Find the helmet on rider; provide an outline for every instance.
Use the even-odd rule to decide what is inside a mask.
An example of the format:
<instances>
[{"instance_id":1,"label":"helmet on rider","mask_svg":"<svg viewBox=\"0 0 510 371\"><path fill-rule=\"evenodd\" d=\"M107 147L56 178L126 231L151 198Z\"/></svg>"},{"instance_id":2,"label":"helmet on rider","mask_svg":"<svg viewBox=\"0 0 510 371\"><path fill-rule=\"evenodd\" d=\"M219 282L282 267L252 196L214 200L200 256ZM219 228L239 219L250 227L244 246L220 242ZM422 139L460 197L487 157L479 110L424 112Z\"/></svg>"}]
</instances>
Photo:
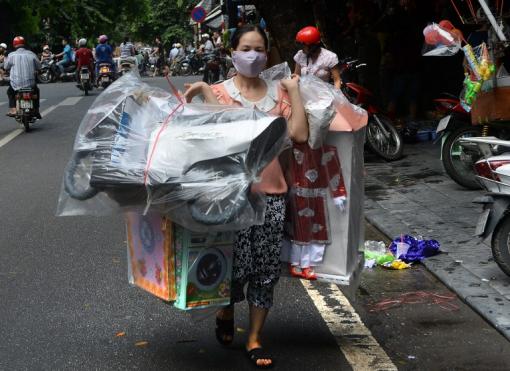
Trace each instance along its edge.
<instances>
[{"instance_id":1,"label":"helmet on rider","mask_svg":"<svg viewBox=\"0 0 510 371\"><path fill-rule=\"evenodd\" d=\"M107 42L108 41L108 37L107 36L103 34L104 35L100 35L98 39L99 41L99 43L103 44Z\"/></svg>"},{"instance_id":2,"label":"helmet on rider","mask_svg":"<svg viewBox=\"0 0 510 371\"><path fill-rule=\"evenodd\" d=\"M205 33L203 35L202 33L202 38L208 39L210 36L209 34Z\"/></svg>"},{"instance_id":3,"label":"helmet on rider","mask_svg":"<svg viewBox=\"0 0 510 371\"><path fill-rule=\"evenodd\" d=\"M176 43L175 46L175 47L179 49L180 48L182 48L182 45L180 43Z\"/></svg>"},{"instance_id":4,"label":"helmet on rider","mask_svg":"<svg viewBox=\"0 0 510 371\"><path fill-rule=\"evenodd\" d=\"M315 45L320 43L321 41L321 36L319 31L316 27L310 26L309 26L300 30L296 35L296 41L299 43L306 45Z\"/></svg>"},{"instance_id":5,"label":"helmet on rider","mask_svg":"<svg viewBox=\"0 0 510 371\"><path fill-rule=\"evenodd\" d=\"M13 47L16 48L20 47L25 45L25 39L21 36L16 36L13 40Z\"/></svg>"},{"instance_id":6,"label":"helmet on rider","mask_svg":"<svg viewBox=\"0 0 510 371\"><path fill-rule=\"evenodd\" d=\"M7 49L7 45L4 43L0 43L0 48L5 49Z\"/></svg>"},{"instance_id":7,"label":"helmet on rider","mask_svg":"<svg viewBox=\"0 0 510 371\"><path fill-rule=\"evenodd\" d=\"M78 45L81 47L85 47L87 43L87 40L85 38L81 38L80 40L79 38Z\"/></svg>"}]
</instances>

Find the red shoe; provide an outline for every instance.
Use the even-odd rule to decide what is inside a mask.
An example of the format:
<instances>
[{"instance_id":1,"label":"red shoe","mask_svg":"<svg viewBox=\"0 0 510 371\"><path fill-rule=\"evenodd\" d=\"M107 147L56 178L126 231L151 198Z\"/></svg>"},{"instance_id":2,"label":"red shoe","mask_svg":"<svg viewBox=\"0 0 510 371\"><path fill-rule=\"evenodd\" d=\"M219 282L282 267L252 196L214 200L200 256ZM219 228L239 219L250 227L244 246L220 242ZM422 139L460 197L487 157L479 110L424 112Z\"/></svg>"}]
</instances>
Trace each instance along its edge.
<instances>
[{"instance_id":1,"label":"red shoe","mask_svg":"<svg viewBox=\"0 0 510 371\"><path fill-rule=\"evenodd\" d=\"M304 279L311 280L317 280L317 277L315 273L312 268L303 268L302 271L302 275Z\"/></svg>"},{"instance_id":2,"label":"red shoe","mask_svg":"<svg viewBox=\"0 0 510 371\"><path fill-rule=\"evenodd\" d=\"M305 278L305 277L302 270L298 270L298 267L294 266L293 267L290 263L289 266L289 270L290 274L292 277L301 278Z\"/></svg>"}]
</instances>

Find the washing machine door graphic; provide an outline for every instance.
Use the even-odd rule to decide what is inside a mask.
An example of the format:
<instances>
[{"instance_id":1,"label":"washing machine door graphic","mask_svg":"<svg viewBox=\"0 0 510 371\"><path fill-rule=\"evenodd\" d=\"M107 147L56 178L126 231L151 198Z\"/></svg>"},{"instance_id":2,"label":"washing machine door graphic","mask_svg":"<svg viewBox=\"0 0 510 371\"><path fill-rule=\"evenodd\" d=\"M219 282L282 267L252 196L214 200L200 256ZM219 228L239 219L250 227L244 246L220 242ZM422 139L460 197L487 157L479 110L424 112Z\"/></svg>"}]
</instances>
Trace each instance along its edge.
<instances>
[{"instance_id":1,"label":"washing machine door graphic","mask_svg":"<svg viewBox=\"0 0 510 371\"><path fill-rule=\"evenodd\" d=\"M224 254L217 248L212 247L204 249L200 253L194 262L192 268L189 273L189 282L194 284L199 290L206 291L210 291L216 288L225 278L228 268L228 262Z\"/></svg>"}]
</instances>

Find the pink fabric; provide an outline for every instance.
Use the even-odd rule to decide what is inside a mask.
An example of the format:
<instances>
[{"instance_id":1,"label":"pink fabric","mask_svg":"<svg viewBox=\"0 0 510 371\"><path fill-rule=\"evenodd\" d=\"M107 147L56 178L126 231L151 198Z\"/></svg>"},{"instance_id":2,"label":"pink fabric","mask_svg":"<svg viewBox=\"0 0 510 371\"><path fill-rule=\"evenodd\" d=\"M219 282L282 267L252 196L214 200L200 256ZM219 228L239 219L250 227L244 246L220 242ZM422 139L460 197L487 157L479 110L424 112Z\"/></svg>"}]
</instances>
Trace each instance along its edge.
<instances>
[{"instance_id":1,"label":"pink fabric","mask_svg":"<svg viewBox=\"0 0 510 371\"><path fill-rule=\"evenodd\" d=\"M288 189L279 160L275 159L261 172L261 181L252 186L252 191L256 192L260 192L268 194L285 194ZM283 89L279 89L279 97L273 109L272 109L267 113L277 116L282 116L289 120L291 110L290 101L287 94ZM225 105L230 105L243 106L240 102L234 100L229 95L222 82L216 85L211 86L220 104Z\"/></svg>"},{"instance_id":2,"label":"pink fabric","mask_svg":"<svg viewBox=\"0 0 510 371\"><path fill-rule=\"evenodd\" d=\"M368 121L368 115L366 111L354 105L349 102L346 102L342 104L335 104L336 114L330 126L329 131L356 131L366 126Z\"/></svg>"},{"instance_id":3,"label":"pink fabric","mask_svg":"<svg viewBox=\"0 0 510 371\"><path fill-rule=\"evenodd\" d=\"M326 82L329 82L331 78L331 69L336 66L339 62L338 57L335 53L321 47L321 51L314 63L312 59L307 57L301 49L294 57L295 62L301 66L301 75L314 75Z\"/></svg>"}]
</instances>

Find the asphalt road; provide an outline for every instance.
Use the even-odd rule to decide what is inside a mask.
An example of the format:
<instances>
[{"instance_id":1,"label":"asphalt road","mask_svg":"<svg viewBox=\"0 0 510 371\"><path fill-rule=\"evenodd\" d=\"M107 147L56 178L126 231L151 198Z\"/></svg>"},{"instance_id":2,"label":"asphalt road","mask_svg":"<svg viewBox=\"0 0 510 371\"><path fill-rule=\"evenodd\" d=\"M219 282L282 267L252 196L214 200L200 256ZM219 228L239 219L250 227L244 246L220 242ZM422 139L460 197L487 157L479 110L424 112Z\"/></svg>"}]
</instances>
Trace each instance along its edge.
<instances>
[{"instance_id":1,"label":"asphalt road","mask_svg":"<svg viewBox=\"0 0 510 371\"><path fill-rule=\"evenodd\" d=\"M42 112L52 110L27 134L21 134L0 148L0 360L0 370L96 369L107 370L141 369L146 370L240 370L249 366L243 352L243 342L247 329L245 304L238 308L236 340L232 348L219 347L214 336L214 321L212 317L199 318L177 310L127 283L125 229L121 216L103 217L56 217L55 213L64 168L70 155L75 134L81 119L97 95L85 97L72 83L41 85ZM270 315L265 332L265 346L275 355L278 370L446 369L465 370L505 370L510 363L510 348L507 341L460 300L453 300L458 309L450 311L433 304L405 304L393 309L371 312L374 303L408 292L422 290L443 294L448 290L420 266L408 271L392 272L376 269L364 272L360 290L350 297L354 311L336 286L316 283L303 285L299 280L283 278L277 288L275 306ZM2 114L0 118L0 141L18 128L18 123ZM5 88L0 86L0 110L7 110ZM146 79L150 83L168 89L165 79ZM383 239L379 232L369 228L369 239ZM182 89L183 79L175 78L175 84Z\"/></svg>"}]
</instances>

